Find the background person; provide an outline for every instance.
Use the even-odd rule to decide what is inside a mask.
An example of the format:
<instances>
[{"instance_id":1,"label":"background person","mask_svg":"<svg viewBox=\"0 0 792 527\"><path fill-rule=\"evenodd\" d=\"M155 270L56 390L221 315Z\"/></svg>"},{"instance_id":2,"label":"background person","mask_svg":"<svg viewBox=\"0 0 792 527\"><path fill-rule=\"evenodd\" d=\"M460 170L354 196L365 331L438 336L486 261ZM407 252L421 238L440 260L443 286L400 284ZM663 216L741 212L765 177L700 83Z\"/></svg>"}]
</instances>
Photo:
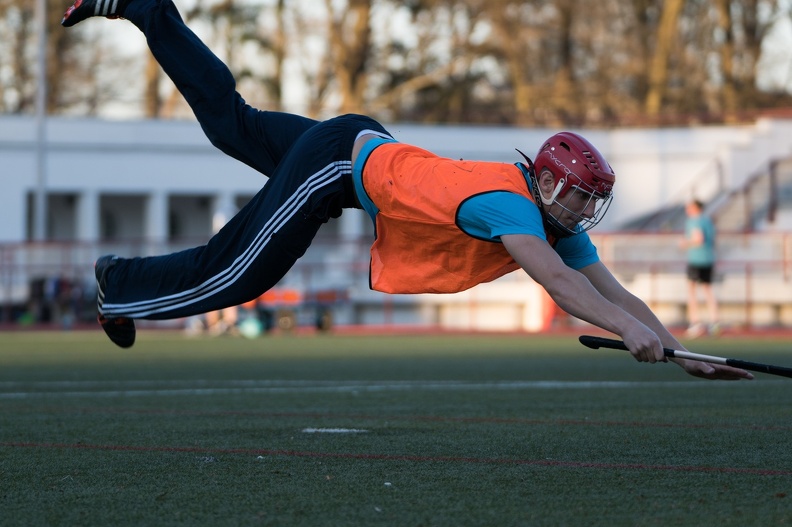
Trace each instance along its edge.
<instances>
[{"instance_id":1,"label":"background person","mask_svg":"<svg viewBox=\"0 0 792 527\"><path fill-rule=\"evenodd\" d=\"M685 239L680 244L682 248L686 249L687 267L688 296L687 311L689 326L686 333L689 337L693 338L701 336L708 332L714 336L720 331L718 303L712 286L716 256L715 249L716 231L711 219L703 214L704 204L698 200L693 200L686 205ZM699 288L703 293L707 307L709 326L703 323L700 315L698 293Z\"/></svg>"}]
</instances>

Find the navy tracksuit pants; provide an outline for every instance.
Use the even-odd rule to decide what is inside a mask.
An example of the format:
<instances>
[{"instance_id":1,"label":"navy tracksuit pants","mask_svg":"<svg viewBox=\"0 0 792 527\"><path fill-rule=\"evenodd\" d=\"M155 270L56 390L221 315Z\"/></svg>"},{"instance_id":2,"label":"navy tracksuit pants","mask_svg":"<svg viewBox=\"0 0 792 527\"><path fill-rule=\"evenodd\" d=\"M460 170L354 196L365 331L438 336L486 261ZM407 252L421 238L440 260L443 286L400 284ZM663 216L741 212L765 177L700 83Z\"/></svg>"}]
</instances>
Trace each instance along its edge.
<instances>
[{"instance_id":1,"label":"navy tracksuit pants","mask_svg":"<svg viewBox=\"0 0 792 527\"><path fill-rule=\"evenodd\" d=\"M358 207L351 176L351 154L355 138L364 130L389 135L379 123L365 116L348 115L321 122L288 113L261 111L247 105L236 91L236 83L227 67L186 27L171 0L134 0L123 14L145 34L151 52L188 102L209 140L219 149L269 177L268 181L249 203L203 246L167 255L119 260L110 270L98 310L107 317L162 319L179 318L240 304L255 298L276 284L306 251L320 226L349 207Z\"/></svg>"}]
</instances>

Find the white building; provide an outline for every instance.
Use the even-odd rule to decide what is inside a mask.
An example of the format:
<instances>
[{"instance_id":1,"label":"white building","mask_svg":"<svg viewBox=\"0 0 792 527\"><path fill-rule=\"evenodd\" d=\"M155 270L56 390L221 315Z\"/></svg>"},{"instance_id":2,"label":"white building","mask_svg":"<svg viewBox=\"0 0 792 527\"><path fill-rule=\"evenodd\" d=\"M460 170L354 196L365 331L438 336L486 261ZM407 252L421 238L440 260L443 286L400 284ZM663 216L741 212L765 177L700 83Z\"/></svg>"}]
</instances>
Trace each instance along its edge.
<instances>
[{"instance_id":1,"label":"white building","mask_svg":"<svg viewBox=\"0 0 792 527\"><path fill-rule=\"evenodd\" d=\"M0 243L27 241L31 238L32 198L43 177L50 206L47 239L93 241L102 239L145 238L160 240L175 237L204 236L209 232L212 212L232 208L249 199L266 181L263 176L211 147L195 121L112 121L49 118L43 144L44 170L39 174L36 120L26 117L3 116L0 120L0 177L4 183L0 203L7 221L0 223ZM609 160L617 175L616 199L599 230L614 230L627 221L652 210L686 199L692 191L705 199L713 196L719 184L734 189L774 158L792 155L792 121L764 119L752 125L658 129L600 130L583 132ZM484 127L393 125L386 126L400 141L416 144L446 157L511 162L522 160L515 147L532 157L545 139L557 130Z\"/></svg>"}]
</instances>

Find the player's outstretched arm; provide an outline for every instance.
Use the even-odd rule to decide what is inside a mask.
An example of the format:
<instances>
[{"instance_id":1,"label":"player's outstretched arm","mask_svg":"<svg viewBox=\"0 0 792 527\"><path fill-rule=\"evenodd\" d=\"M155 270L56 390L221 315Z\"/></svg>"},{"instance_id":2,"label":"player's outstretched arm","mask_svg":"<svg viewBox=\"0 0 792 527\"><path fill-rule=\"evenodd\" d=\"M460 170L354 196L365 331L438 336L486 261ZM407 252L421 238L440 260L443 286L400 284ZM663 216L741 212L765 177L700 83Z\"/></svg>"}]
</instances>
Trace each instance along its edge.
<instances>
[{"instance_id":1,"label":"player's outstretched arm","mask_svg":"<svg viewBox=\"0 0 792 527\"><path fill-rule=\"evenodd\" d=\"M624 288L601 262L598 262L579 270L603 296L633 315L652 330L660 339L664 347L682 350L686 350L660 321L644 302ZM728 380L753 379L753 375L745 370L728 366L678 358L672 359L689 374L701 378L716 380Z\"/></svg>"},{"instance_id":2,"label":"player's outstretched arm","mask_svg":"<svg viewBox=\"0 0 792 527\"><path fill-rule=\"evenodd\" d=\"M639 361L652 363L666 360L659 338L652 330L639 320L601 295L584 275L566 266L558 255L544 239L530 235L515 234L501 236L501 240L505 248L520 266L547 291L560 308L574 316L620 336L628 347L632 355Z\"/></svg>"}]
</instances>

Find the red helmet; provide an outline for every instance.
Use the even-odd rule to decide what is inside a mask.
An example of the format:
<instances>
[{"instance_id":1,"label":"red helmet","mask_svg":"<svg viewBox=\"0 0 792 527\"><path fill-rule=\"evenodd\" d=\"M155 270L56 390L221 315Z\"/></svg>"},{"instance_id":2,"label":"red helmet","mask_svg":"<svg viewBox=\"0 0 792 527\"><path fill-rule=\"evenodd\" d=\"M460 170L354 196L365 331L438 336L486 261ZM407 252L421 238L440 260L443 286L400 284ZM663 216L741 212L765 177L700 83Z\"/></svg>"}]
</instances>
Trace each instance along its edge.
<instances>
[{"instance_id":1,"label":"red helmet","mask_svg":"<svg viewBox=\"0 0 792 527\"><path fill-rule=\"evenodd\" d=\"M555 183L554 190L548 198L539 191L538 184L534 186L535 193L545 206L544 211L551 226L563 236L568 236L591 228L601 221L610 203L615 177L613 170L598 150L587 140L578 134L570 132L561 132L550 137L539 150L534 163L535 175L538 179L544 171L552 172ZM578 219L578 226L571 228L561 223L556 215L551 214L548 210L555 202ZM588 204L582 210L573 211L568 206L576 190L588 195ZM592 200L595 200L594 213L589 217L583 214Z\"/></svg>"}]
</instances>

